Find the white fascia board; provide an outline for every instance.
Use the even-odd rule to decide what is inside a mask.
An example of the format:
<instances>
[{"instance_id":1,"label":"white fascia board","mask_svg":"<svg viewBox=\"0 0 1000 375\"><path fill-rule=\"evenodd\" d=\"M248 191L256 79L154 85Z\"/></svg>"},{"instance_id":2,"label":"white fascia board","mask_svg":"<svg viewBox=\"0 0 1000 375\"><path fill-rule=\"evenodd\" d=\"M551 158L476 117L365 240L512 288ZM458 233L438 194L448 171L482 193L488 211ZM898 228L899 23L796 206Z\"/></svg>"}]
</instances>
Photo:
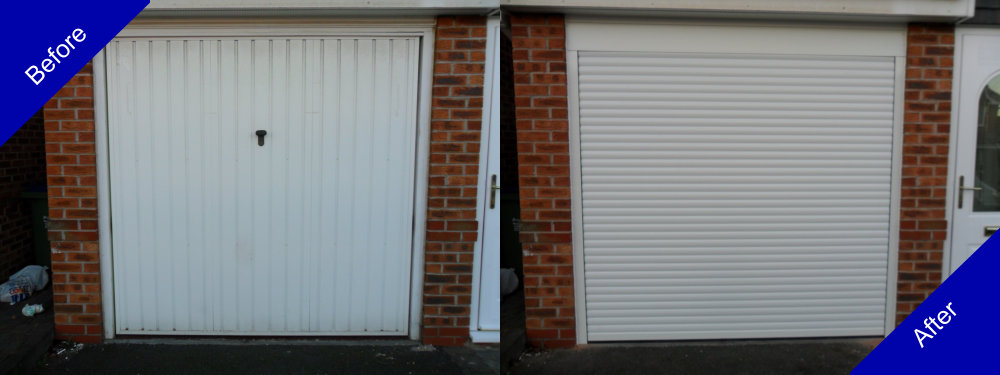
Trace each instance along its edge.
<instances>
[{"instance_id":1,"label":"white fascia board","mask_svg":"<svg viewBox=\"0 0 1000 375\"><path fill-rule=\"evenodd\" d=\"M783 14L814 15L834 18L849 17L900 18L907 20L958 20L974 16L975 0L837 0L815 1L791 0L715 0L711 1L695 0L652 1L646 0L620 0L612 2L605 0L499 0L501 6L521 10L554 11L564 13L584 13L597 11L629 14L636 11L669 12L698 12L740 14Z\"/></svg>"},{"instance_id":2,"label":"white fascia board","mask_svg":"<svg viewBox=\"0 0 1000 375\"><path fill-rule=\"evenodd\" d=\"M376 1L366 0L151 0L147 10L206 10L210 9L223 10L254 9L351 9L366 10L392 10L415 9L493 9L498 7L498 0L380 0Z\"/></svg>"}]
</instances>

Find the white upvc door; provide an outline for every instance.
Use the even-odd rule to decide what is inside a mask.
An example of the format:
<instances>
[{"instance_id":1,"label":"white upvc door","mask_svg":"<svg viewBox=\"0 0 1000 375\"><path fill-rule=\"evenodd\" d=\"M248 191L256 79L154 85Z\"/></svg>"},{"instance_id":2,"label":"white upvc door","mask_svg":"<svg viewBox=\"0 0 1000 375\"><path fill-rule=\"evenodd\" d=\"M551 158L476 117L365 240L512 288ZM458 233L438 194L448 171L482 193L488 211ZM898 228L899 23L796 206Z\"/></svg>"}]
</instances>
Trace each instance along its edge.
<instances>
[{"instance_id":1,"label":"white upvc door","mask_svg":"<svg viewBox=\"0 0 1000 375\"><path fill-rule=\"evenodd\" d=\"M960 66L959 87L955 101L957 108L955 163L952 191L954 195L952 202L953 212L950 269L952 273L1000 227L1000 77L1000 51L996 47L1000 42L1000 33L977 30L967 33L960 34Z\"/></svg>"},{"instance_id":2,"label":"white upvc door","mask_svg":"<svg viewBox=\"0 0 1000 375\"><path fill-rule=\"evenodd\" d=\"M247 335L407 335L408 329L410 278L413 233L419 40L415 37L208 37L174 38L116 38L106 49L115 332L124 334Z\"/></svg>"},{"instance_id":3,"label":"white upvc door","mask_svg":"<svg viewBox=\"0 0 1000 375\"><path fill-rule=\"evenodd\" d=\"M499 23L497 19L491 19L489 23L489 47L492 55L487 62L487 77L488 83L485 88L484 115L484 139L482 155L486 158L480 163L485 167L480 180L482 196L480 203L482 208L480 252L478 265L479 270L476 317L476 322L472 329L472 340L479 342L499 342L500 318L500 222L500 115L499 40Z\"/></svg>"}]
</instances>

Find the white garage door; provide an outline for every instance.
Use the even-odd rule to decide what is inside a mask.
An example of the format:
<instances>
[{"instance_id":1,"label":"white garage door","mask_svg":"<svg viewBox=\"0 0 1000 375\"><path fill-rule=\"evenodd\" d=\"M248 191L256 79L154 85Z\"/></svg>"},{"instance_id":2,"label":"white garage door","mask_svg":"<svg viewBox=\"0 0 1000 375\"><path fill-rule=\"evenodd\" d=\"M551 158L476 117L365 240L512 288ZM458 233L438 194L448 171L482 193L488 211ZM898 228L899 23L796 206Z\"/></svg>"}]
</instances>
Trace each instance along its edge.
<instances>
[{"instance_id":1,"label":"white garage door","mask_svg":"<svg viewBox=\"0 0 1000 375\"><path fill-rule=\"evenodd\" d=\"M407 327L414 189L418 39L412 38L282 38L193 38L117 39L107 46L110 177L113 235L114 298L116 331L121 334L406 335Z\"/></svg>"},{"instance_id":2,"label":"white garage door","mask_svg":"<svg viewBox=\"0 0 1000 375\"><path fill-rule=\"evenodd\" d=\"M886 316L894 113L895 63L892 57L700 53L578 52L579 111L587 338L592 341L884 335Z\"/></svg>"}]
</instances>

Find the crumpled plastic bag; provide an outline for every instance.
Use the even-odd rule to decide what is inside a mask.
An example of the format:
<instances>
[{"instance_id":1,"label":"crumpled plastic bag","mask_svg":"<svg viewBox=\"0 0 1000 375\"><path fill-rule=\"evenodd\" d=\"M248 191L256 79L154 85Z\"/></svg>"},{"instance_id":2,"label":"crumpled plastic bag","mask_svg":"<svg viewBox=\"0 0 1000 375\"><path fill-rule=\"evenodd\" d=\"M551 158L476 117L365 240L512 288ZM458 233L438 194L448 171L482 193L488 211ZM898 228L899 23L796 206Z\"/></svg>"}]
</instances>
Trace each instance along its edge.
<instances>
[{"instance_id":1,"label":"crumpled plastic bag","mask_svg":"<svg viewBox=\"0 0 1000 375\"><path fill-rule=\"evenodd\" d=\"M0 302L6 302L13 304L24 300L31 296L31 294L44 288L49 283L49 277L46 271L47 267L32 265L22 269L10 277L8 281L0 285Z\"/></svg>"},{"instance_id":2,"label":"crumpled plastic bag","mask_svg":"<svg viewBox=\"0 0 1000 375\"><path fill-rule=\"evenodd\" d=\"M507 268L501 268L501 295L505 296L514 292L517 288L519 283L519 279L513 269Z\"/></svg>"}]
</instances>

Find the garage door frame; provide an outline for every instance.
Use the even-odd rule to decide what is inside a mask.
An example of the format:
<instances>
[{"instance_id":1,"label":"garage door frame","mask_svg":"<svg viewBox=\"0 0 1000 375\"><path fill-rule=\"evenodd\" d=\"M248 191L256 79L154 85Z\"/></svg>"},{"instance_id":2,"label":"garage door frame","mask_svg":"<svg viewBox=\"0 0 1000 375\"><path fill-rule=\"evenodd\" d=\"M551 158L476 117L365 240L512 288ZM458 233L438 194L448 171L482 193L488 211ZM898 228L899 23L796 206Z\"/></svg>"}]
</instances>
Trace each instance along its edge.
<instances>
[{"instance_id":1,"label":"garage door frame","mask_svg":"<svg viewBox=\"0 0 1000 375\"><path fill-rule=\"evenodd\" d=\"M888 263L887 272L884 335L888 335L895 326L900 215L904 86L906 59L906 25L854 25L816 23L808 24L784 22L696 20L692 19L670 20L632 19L626 23L621 19L582 16L566 18L566 58L569 131L574 292L577 344L588 344L584 251L578 57L580 51L746 54L875 56L894 57L895 67L892 150Z\"/></svg>"},{"instance_id":2,"label":"garage door frame","mask_svg":"<svg viewBox=\"0 0 1000 375\"><path fill-rule=\"evenodd\" d=\"M409 339L419 340L422 314L422 295L424 272L424 245L426 233L426 214L428 190L430 114L435 21L434 17L336 19L275 18L265 21L232 19L205 19L135 20L120 33L117 37L167 37L216 36L267 37L285 36L306 37L343 37L386 36L413 37L420 39L417 103L417 135L413 239L411 243L411 270L408 329ZM110 196L110 176L106 57L103 49L93 58L93 68L97 171L98 211L99 245L103 325L104 338L113 339L116 333L114 300L113 259Z\"/></svg>"}]
</instances>

